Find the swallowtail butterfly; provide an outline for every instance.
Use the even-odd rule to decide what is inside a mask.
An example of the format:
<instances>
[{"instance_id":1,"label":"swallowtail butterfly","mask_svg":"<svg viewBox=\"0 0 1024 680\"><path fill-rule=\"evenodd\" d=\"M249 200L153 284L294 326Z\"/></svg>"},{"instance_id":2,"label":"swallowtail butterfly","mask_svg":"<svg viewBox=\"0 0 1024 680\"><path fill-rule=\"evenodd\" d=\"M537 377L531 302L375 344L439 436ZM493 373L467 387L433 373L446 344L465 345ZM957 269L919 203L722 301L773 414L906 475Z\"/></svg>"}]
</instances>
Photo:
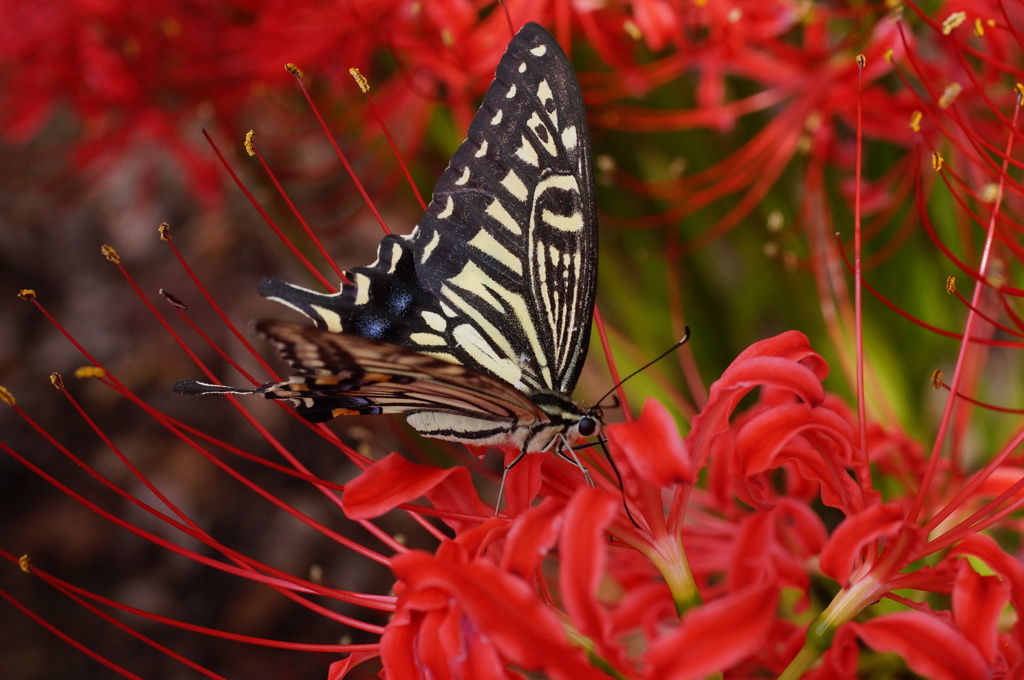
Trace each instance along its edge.
<instances>
[{"instance_id":1,"label":"swallowtail butterfly","mask_svg":"<svg viewBox=\"0 0 1024 680\"><path fill-rule=\"evenodd\" d=\"M464 141L437 183L427 212L409 236L384 236L373 265L353 269L339 294L322 294L269 278L260 283L259 293L311 317L316 327L265 321L257 326L296 373L290 379L247 390L190 381L176 383L176 393L255 393L292 403L305 418L320 422L339 415L399 413L422 435L474 444L513 444L521 451L505 472L526 453L552 450L581 466L570 446L576 438L596 434L602 417L598 408L582 408L570 398L587 354L596 284L598 243L594 180L588 131L580 88L568 59L554 38L543 27L530 22L512 39Z\"/></svg>"}]
</instances>

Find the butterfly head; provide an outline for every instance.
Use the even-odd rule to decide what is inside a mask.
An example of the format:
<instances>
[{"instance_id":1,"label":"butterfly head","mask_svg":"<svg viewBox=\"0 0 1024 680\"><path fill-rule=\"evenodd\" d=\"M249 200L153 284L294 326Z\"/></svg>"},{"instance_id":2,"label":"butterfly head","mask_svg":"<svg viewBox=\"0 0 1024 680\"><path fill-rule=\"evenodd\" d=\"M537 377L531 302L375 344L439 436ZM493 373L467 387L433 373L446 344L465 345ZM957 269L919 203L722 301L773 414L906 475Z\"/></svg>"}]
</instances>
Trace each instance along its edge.
<instances>
[{"instance_id":1,"label":"butterfly head","mask_svg":"<svg viewBox=\"0 0 1024 680\"><path fill-rule=\"evenodd\" d=\"M603 415L600 408L595 406L589 409L579 420L575 428L579 435L583 437L589 437L597 434L601 428Z\"/></svg>"}]
</instances>

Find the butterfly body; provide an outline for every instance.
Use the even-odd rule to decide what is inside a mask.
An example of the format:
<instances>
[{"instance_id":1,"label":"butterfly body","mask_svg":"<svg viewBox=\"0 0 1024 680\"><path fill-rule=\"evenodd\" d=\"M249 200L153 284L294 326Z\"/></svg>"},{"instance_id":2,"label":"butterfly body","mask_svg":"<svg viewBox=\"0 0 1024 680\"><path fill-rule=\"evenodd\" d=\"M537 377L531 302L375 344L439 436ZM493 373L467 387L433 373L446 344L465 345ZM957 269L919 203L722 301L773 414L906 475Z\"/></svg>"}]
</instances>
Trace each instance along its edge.
<instances>
[{"instance_id":1,"label":"butterfly body","mask_svg":"<svg viewBox=\"0 0 1024 680\"><path fill-rule=\"evenodd\" d=\"M374 264L352 269L338 294L323 294L270 278L260 283L259 292L308 316L316 327L267 322L258 325L296 372L292 379L245 390L183 380L174 390L186 393L261 393L267 398L291 401L308 420L321 421L344 414L404 414L412 427L426 436L475 444L509 444L525 453L548 450L571 454L571 442L599 430L601 411L580 406L571 397L587 353L596 284L597 230L593 170L582 95L568 60L552 36L537 24L527 24L512 40L466 137L438 182L425 215L409 235L383 237Z\"/></svg>"}]
</instances>

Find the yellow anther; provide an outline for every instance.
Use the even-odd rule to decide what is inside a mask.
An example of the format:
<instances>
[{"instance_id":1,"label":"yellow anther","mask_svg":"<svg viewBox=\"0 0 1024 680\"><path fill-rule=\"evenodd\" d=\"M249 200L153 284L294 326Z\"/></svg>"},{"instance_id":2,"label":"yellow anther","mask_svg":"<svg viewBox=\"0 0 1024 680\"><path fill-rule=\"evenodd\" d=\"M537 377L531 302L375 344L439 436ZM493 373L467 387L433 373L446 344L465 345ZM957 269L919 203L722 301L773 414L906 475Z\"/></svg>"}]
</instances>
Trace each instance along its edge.
<instances>
[{"instance_id":1,"label":"yellow anther","mask_svg":"<svg viewBox=\"0 0 1024 680\"><path fill-rule=\"evenodd\" d=\"M962 11L958 12L954 12L942 22L942 32L944 35L948 35L966 20L966 12Z\"/></svg>"},{"instance_id":2,"label":"yellow anther","mask_svg":"<svg viewBox=\"0 0 1024 680\"><path fill-rule=\"evenodd\" d=\"M923 112L917 110L912 113L911 117L910 124L911 129L915 132L921 132L921 122L923 118Z\"/></svg>"},{"instance_id":3,"label":"yellow anther","mask_svg":"<svg viewBox=\"0 0 1024 680\"><path fill-rule=\"evenodd\" d=\"M370 86L368 81L365 76L363 76L358 68L353 67L348 70L349 72L358 85L362 93L367 94L370 90Z\"/></svg>"},{"instance_id":4,"label":"yellow anther","mask_svg":"<svg viewBox=\"0 0 1024 680\"><path fill-rule=\"evenodd\" d=\"M955 100L962 91L962 87L959 83L953 82L948 85L941 96L938 103L941 109L947 109Z\"/></svg>"},{"instance_id":5,"label":"yellow anther","mask_svg":"<svg viewBox=\"0 0 1024 680\"><path fill-rule=\"evenodd\" d=\"M76 369L74 374L76 378L84 379L87 378L97 378L101 379L107 377L107 372L102 368L95 366L83 366Z\"/></svg>"},{"instance_id":6,"label":"yellow anther","mask_svg":"<svg viewBox=\"0 0 1024 680\"><path fill-rule=\"evenodd\" d=\"M101 251L104 256L107 260L116 264L120 264L121 260L120 257L114 248L105 244L101 246Z\"/></svg>"}]
</instances>

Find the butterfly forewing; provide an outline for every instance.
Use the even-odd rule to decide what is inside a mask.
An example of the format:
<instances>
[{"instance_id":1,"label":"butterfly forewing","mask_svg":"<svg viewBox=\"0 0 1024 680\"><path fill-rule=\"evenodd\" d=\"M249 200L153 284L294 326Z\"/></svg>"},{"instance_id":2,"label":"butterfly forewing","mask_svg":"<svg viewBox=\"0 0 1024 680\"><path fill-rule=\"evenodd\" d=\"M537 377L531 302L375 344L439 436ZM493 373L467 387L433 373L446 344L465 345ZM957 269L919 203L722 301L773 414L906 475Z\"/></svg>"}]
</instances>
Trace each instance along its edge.
<instances>
[{"instance_id":1,"label":"butterfly forewing","mask_svg":"<svg viewBox=\"0 0 1024 680\"><path fill-rule=\"evenodd\" d=\"M526 391L547 390L568 393L575 387L588 345L596 276L597 231L589 137L580 90L567 58L555 40L540 25L528 24L513 39L463 143L437 184L428 211L410 235L384 237L373 265L352 269L351 280L337 295L323 295L274 280L263 281L259 292L304 312L325 330L349 333L400 345L476 369Z\"/></svg>"},{"instance_id":2,"label":"butterfly forewing","mask_svg":"<svg viewBox=\"0 0 1024 680\"><path fill-rule=\"evenodd\" d=\"M578 83L562 50L545 30L530 24L518 34L498 66L496 76L468 133L467 141L459 148L435 189L432 203L413 234L420 277L438 298L452 325L451 334L467 356L456 355L456 359L528 388L572 392L587 348L596 277L596 219L588 132Z\"/></svg>"}]
</instances>

